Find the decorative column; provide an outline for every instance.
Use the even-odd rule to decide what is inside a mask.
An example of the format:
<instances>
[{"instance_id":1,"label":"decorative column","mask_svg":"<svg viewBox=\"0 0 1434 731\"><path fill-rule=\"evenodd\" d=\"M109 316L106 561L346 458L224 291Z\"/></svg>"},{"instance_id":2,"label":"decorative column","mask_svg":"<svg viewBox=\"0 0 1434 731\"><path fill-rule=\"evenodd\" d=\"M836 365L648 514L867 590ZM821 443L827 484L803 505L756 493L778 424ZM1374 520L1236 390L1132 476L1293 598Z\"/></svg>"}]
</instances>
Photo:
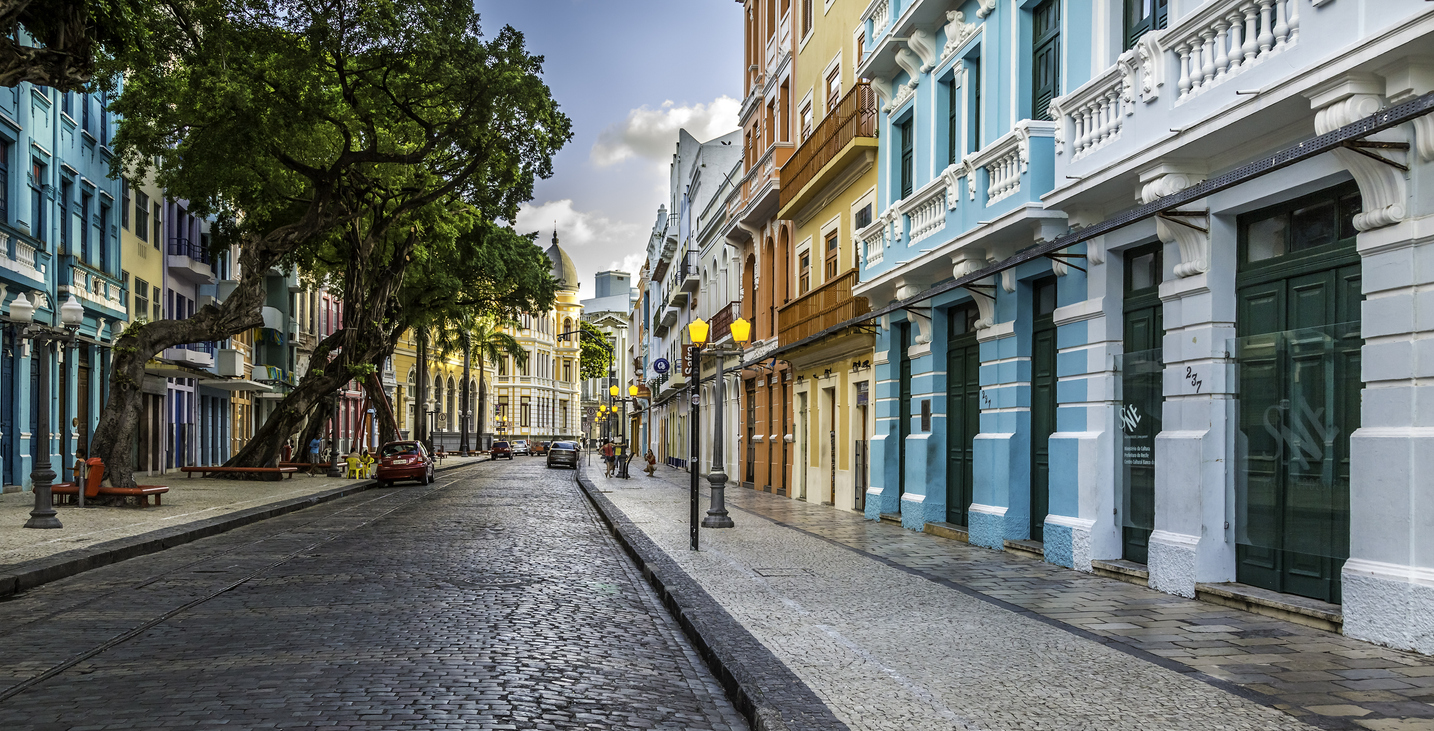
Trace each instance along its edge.
<instances>
[{"instance_id":1,"label":"decorative column","mask_svg":"<svg viewBox=\"0 0 1434 731\"><path fill-rule=\"evenodd\" d=\"M1123 280L1121 268L1105 266L1104 237L1074 248L1069 253L1086 255L1069 263L1087 269L1085 275L1057 259L1051 267L1061 280L1059 286L1078 297L1082 288L1086 298L1055 309L1054 322L1060 330L1059 383L1060 400L1078 402L1070 405L1058 404L1058 423L1064 425L1050 437L1050 510L1044 526L1044 548L1046 561L1087 572L1092 571L1091 560L1120 557L1121 517L1116 512L1118 497L1114 440L1119 438L1117 411L1119 407L1114 354L1121 351L1120 309Z\"/></svg>"},{"instance_id":2,"label":"decorative column","mask_svg":"<svg viewBox=\"0 0 1434 731\"><path fill-rule=\"evenodd\" d=\"M1203 203L1157 218L1155 227L1176 276L1160 285L1165 335L1163 340L1164 380L1163 430L1155 438L1155 522L1149 545L1149 586L1173 594L1194 598L1196 582L1231 582L1235 572L1233 506L1228 498L1234 473L1234 431L1238 426L1233 369L1227 346L1235 336L1236 235L1231 221L1214 220ZM1141 201L1150 202L1205 180L1204 169L1194 162L1168 161L1141 174ZM1222 246L1211 247L1212 235L1221 238Z\"/></svg>"},{"instance_id":3,"label":"decorative column","mask_svg":"<svg viewBox=\"0 0 1434 731\"><path fill-rule=\"evenodd\" d=\"M1366 150L1410 169L1406 171L1351 149L1334 153L1354 177L1360 190L1364 212L1354 218L1362 263L1362 381L1360 427L1350 437L1350 554L1342 569L1343 630L1346 635L1396 647L1434 654L1434 494L1429 475L1434 474L1434 337L1434 191L1434 122L1427 118L1366 139L1386 145ZM1389 105L1434 90L1434 58L1407 58L1378 71L1381 76L1352 74L1309 93L1319 134L1361 119Z\"/></svg>"}]
</instances>

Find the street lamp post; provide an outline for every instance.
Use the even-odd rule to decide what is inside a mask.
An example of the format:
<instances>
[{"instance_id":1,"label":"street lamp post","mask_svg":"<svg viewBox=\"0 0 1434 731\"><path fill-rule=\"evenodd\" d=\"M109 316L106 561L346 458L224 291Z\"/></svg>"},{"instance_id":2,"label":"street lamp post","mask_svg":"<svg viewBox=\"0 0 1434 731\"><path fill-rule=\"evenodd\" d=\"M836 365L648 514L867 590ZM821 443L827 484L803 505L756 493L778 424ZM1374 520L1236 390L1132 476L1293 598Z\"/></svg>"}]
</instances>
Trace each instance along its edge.
<instances>
[{"instance_id":1,"label":"street lamp post","mask_svg":"<svg viewBox=\"0 0 1434 731\"><path fill-rule=\"evenodd\" d=\"M36 415L36 438L39 442L37 461L31 474L34 506L24 527L40 529L62 529L53 506L52 484L57 474L51 469L49 410L50 405L48 365L43 355L48 352L51 343L72 341L83 319L84 310L72 294L59 309L63 331L57 331L53 328L33 323L34 306L23 292L11 304L11 318L14 323L23 326L18 337L31 339L35 347L36 358L32 359L32 368L39 368L36 379L38 411Z\"/></svg>"},{"instance_id":2,"label":"street lamp post","mask_svg":"<svg viewBox=\"0 0 1434 731\"><path fill-rule=\"evenodd\" d=\"M714 416L714 441L711 471L708 476L711 495L711 506L702 522L702 527L713 528L729 528L735 525L725 507L725 486L728 478L724 468L723 437L723 414L725 377L722 359L729 355L741 355L741 349L750 337L750 323L741 317L729 326L733 341L738 344L738 350L720 349L715 348L708 353L718 357L714 398L716 405ZM696 384L700 384L700 361L701 347L707 340L708 324L699 318L689 324L689 334L697 348L694 358L697 364L694 377L694 424L697 419ZM692 481L692 492L693 546L695 551L696 541L696 472L694 469Z\"/></svg>"},{"instance_id":3,"label":"street lamp post","mask_svg":"<svg viewBox=\"0 0 1434 731\"><path fill-rule=\"evenodd\" d=\"M626 459L620 462L620 470L618 477L625 479L630 479L629 465L632 454L633 441L628 433L629 427L627 420L626 408L628 401L632 401L636 407L638 389L636 385L630 385L628 389L629 397L623 397L619 396L620 391L618 385L612 385L609 389L610 395L614 401L621 402L622 408L618 422L619 436L619 444L624 445Z\"/></svg>"}]
</instances>

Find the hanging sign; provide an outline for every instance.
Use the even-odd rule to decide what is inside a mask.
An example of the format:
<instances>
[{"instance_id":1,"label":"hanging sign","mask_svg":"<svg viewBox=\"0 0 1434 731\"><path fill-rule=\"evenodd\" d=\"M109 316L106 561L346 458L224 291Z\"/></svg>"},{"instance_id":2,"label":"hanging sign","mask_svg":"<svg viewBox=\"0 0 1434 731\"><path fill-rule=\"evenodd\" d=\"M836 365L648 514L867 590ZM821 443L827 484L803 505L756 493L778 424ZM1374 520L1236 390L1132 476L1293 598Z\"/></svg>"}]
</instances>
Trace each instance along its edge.
<instances>
[{"instance_id":1,"label":"hanging sign","mask_svg":"<svg viewBox=\"0 0 1434 731\"><path fill-rule=\"evenodd\" d=\"M659 358L653 362L652 366L655 372L659 374L666 374L670 368L669 362L664 358Z\"/></svg>"}]
</instances>

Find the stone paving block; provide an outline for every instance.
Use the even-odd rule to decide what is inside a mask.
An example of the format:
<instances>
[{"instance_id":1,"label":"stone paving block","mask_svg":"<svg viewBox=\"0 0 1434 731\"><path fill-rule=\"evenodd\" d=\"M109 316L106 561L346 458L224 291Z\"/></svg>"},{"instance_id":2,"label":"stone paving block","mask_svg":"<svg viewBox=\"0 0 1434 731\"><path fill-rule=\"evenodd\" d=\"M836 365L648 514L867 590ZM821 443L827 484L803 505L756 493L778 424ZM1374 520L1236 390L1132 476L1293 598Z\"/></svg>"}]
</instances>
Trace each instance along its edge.
<instances>
[{"instance_id":1,"label":"stone paving block","mask_svg":"<svg viewBox=\"0 0 1434 731\"><path fill-rule=\"evenodd\" d=\"M1399 672L1434 673L1434 659L1352 640L1339 635L1231 608L1176 597L1131 584L1066 569L1028 558L912 531L888 523L865 520L860 514L733 487L726 492L740 531L765 520L796 535L774 542L785 556L806 536L925 580L1049 622L1079 636L1097 636L1115 647L1193 671L1207 670L1245 679L1227 687L1280 706L1292 716L1318 719L1322 728L1362 728L1396 707L1342 697L1336 693L1369 692L1334 684L1331 678L1311 674L1370 669L1389 670L1405 683L1430 676ZM616 492L615 502L640 505L646 531L680 530L686 517L679 509L663 517L661 503L685 508L685 473L663 470L664 485L654 486L655 480L644 481L640 490ZM1370 711L1357 726L1349 717L1319 716L1304 709L1314 705L1357 705ZM1328 682L1318 694L1282 690L1279 685ZM1226 646L1185 648L1176 643L1202 643L1213 640ZM925 641L892 641L891 648L920 646ZM1230 655L1195 655L1194 649L1232 651ZM1402 695L1422 688L1405 688L1380 690ZM1095 629L1100 625L1117 625L1119 629Z\"/></svg>"},{"instance_id":2,"label":"stone paving block","mask_svg":"<svg viewBox=\"0 0 1434 731\"><path fill-rule=\"evenodd\" d=\"M98 725L140 728L562 728L745 729L748 725L566 473L529 463L499 471L480 465L465 479L440 475L438 485L374 490L49 584L0 604L0 667L29 677L198 598L200 602L14 696L0 699L0 730L24 731L52 721L67 728Z\"/></svg>"}]
</instances>

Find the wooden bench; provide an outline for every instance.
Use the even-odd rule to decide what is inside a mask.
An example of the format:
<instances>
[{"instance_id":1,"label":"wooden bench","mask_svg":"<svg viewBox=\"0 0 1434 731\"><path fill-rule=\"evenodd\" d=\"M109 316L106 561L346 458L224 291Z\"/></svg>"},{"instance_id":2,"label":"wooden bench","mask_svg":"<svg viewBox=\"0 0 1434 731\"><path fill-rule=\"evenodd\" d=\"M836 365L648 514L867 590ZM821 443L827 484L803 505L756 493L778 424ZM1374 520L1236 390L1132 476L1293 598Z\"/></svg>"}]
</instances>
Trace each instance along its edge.
<instances>
[{"instance_id":1,"label":"wooden bench","mask_svg":"<svg viewBox=\"0 0 1434 731\"><path fill-rule=\"evenodd\" d=\"M181 468L181 472L187 473L191 478L197 473L204 477L211 475L231 475L254 476L267 481L278 481L282 478L290 477L299 469L294 467L236 467L214 466L189 466Z\"/></svg>"},{"instance_id":2,"label":"wooden bench","mask_svg":"<svg viewBox=\"0 0 1434 731\"><path fill-rule=\"evenodd\" d=\"M157 507L161 505L161 495L169 491L168 486L139 485L133 488L100 487L98 491L99 496L115 496L128 497L132 496L137 499L138 507L142 509L148 506L148 499L151 494L154 498L154 505Z\"/></svg>"}]
</instances>

